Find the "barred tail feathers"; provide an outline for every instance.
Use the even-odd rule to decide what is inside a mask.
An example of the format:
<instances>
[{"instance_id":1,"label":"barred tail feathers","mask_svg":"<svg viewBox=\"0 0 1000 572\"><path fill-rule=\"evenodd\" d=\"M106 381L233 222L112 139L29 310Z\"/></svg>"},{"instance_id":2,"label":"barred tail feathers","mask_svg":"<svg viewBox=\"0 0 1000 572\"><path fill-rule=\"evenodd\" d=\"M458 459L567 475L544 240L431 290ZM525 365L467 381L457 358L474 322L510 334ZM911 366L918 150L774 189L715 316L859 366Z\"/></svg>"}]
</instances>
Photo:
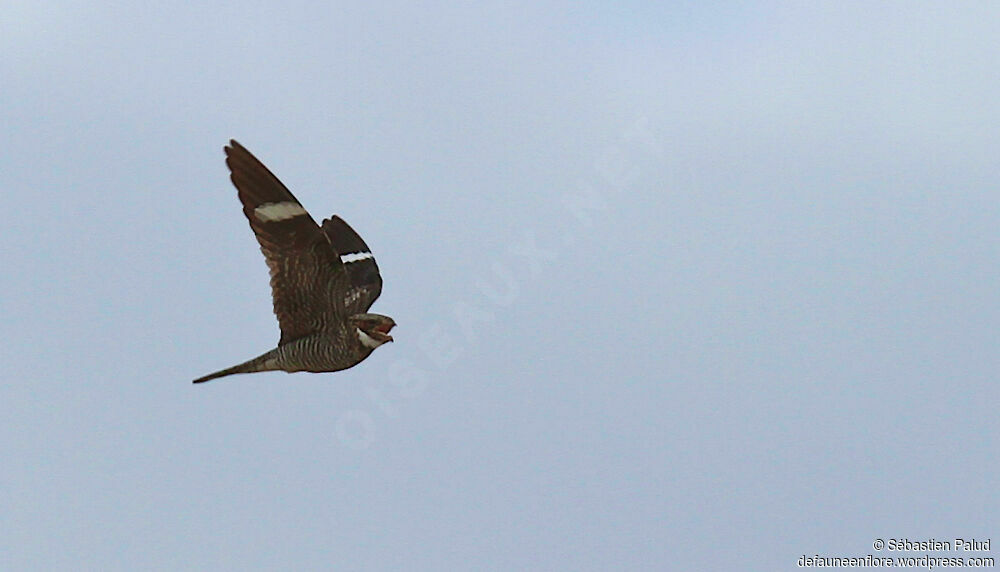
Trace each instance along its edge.
<instances>
[{"instance_id":1,"label":"barred tail feathers","mask_svg":"<svg viewBox=\"0 0 1000 572\"><path fill-rule=\"evenodd\" d=\"M277 365L277 360L275 355L276 349L275 349L243 363L209 374L193 380L193 383L201 383L222 377L237 374L281 370Z\"/></svg>"}]
</instances>

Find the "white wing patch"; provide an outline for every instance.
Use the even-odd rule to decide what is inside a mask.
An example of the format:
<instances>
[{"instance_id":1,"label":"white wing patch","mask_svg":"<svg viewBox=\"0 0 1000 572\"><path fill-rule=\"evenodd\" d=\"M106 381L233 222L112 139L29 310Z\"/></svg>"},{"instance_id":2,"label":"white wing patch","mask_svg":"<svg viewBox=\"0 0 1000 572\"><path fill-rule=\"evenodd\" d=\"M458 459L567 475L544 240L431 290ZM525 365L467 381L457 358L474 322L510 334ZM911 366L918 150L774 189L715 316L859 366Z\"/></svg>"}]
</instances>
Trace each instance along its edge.
<instances>
[{"instance_id":1,"label":"white wing patch","mask_svg":"<svg viewBox=\"0 0 1000 572\"><path fill-rule=\"evenodd\" d=\"M372 252L358 252L356 253L352 253L341 255L341 259L342 263L346 264L356 262L373 258Z\"/></svg>"},{"instance_id":2,"label":"white wing patch","mask_svg":"<svg viewBox=\"0 0 1000 572\"><path fill-rule=\"evenodd\" d=\"M295 202L282 202L278 203L267 203L259 206L254 209L255 216L263 222L276 222L285 220L307 214L307 211L299 204Z\"/></svg>"},{"instance_id":3,"label":"white wing patch","mask_svg":"<svg viewBox=\"0 0 1000 572\"><path fill-rule=\"evenodd\" d=\"M376 348L382 344L382 342L377 341L359 328L356 328L357 333L362 344L367 347L372 349Z\"/></svg>"}]
</instances>

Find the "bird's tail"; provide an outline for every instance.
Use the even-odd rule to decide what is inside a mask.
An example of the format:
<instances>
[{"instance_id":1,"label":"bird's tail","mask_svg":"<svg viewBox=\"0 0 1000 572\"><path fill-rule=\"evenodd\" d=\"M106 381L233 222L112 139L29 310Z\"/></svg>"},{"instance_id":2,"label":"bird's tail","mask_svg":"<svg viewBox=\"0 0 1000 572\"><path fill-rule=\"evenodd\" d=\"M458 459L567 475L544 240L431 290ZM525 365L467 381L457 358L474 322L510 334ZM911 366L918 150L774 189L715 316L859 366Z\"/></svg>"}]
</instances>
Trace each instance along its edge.
<instances>
[{"instance_id":1,"label":"bird's tail","mask_svg":"<svg viewBox=\"0 0 1000 572\"><path fill-rule=\"evenodd\" d=\"M276 350L272 350L268 352L245 362L201 377L194 380L193 383L203 383L218 378L230 375L237 374L279 370L281 369L277 364Z\"/></svg>"}]
</instances>

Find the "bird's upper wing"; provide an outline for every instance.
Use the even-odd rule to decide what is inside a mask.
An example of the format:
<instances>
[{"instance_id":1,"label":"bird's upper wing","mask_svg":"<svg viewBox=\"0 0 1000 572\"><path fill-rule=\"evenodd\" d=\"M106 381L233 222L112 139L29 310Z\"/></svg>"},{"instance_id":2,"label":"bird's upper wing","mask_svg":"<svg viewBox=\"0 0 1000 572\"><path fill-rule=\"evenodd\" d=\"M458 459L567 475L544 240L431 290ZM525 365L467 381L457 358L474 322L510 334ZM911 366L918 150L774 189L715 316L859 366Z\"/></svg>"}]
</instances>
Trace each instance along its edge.
<instances>
[{"instance_id":1,"label":"bird's upper wing","mask_svg":"<svg viewBox=\"0 0 1000 572\"><path fill-rule=\"evenodd\" d=\"M322 223L322 232L326 235L347 271L350 283L343 296L343 305L347 315L366 312L379 296L382 288L382 281L377 264L369 248L362 238L339 216L333 215Z\"/></svg>"},{"instance_id":2,"label":"bird's upper wing","mask_svg":"<svg viewBox=\"0 0 1000 572\"><path fill-rule=\"evenodd\" d=\"M332 320L342 319L342 312L329 293L346 291L350 286L350 280L338 255L331 247L331 242L313 219L280 180L252 154L234 139L225 149L232 182L236 186L243 210L260 245L270 271L274 311L281 331L280 345L322 330Z\"/></svg>"}]
</instances>

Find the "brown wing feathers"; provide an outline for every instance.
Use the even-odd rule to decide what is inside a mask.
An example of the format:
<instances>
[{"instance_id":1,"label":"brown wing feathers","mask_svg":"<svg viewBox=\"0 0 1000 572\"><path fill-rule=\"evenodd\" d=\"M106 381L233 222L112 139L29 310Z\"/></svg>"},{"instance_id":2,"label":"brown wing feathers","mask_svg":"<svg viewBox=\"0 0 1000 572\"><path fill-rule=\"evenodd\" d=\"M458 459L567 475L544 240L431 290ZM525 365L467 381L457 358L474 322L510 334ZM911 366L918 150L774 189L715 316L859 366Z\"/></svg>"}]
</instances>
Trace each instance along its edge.
<instances>
[{"instance_id":1,"label":"brown wing feathers","mask_svg":"<svg viewBox=\"0 0 1000 572\"><path fill-rule=\"evenodd\" d=\"M232 182L236 186L243 210L260 245L270 270L274 309L282 333L279 345L316 332L334 317L329 315L334 309L323 302L330 298L323 290L335 284L335 274L341 265L319 227L288 189L255 157L235 140L225 149Z\"/></svg>"},{"instance_id":2,"label":"brown wing feathers","mask_svg":"<svg viewBox=\"0 0 1000 572\"><path fill-rule=\"evenodd\" d=\"M344 294L344 305L348 314L366 312L380 295L382 283L378 267L369 248L362 238L341 218L335 215L323 221L322 230L339 256L347 271L350 281L350 289Z\"/></svg>"}]
</instances>

